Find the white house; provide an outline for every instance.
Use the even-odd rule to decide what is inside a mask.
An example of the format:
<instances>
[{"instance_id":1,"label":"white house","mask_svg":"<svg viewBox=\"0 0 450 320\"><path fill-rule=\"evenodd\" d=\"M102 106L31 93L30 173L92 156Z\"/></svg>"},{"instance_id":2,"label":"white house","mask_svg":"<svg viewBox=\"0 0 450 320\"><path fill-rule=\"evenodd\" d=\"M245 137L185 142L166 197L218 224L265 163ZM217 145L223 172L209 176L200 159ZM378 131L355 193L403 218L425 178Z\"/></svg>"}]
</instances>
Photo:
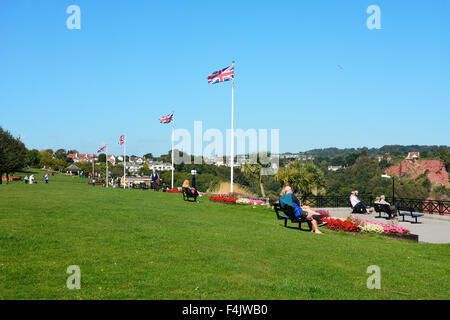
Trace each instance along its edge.
<instances>
[{"instance_id":1,"label":"white house","mask_svg":"<svg viewBox=\"0 0 450 320\"><path fill-rule=\"evenodd\" d=\"M150 170L163 171L170 171L172 170L172 166L171 163L167 163L159 162L160 161L156 162L157 161L149 163L149 168Z\"/></svg>"}]
</instances>

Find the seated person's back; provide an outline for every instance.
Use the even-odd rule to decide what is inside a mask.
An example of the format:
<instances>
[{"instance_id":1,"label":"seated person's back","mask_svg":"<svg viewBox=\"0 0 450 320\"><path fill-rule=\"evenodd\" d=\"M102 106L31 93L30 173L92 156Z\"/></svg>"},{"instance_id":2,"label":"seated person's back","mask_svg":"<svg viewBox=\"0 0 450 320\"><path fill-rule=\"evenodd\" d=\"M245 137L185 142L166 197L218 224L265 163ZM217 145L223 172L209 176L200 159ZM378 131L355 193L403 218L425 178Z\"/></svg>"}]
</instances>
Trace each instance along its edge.
<instances>
[{"instance_id":1,"label":"seated person's back","mask_svg":"<svg viewBox=\"0 0 450 320\"><path fill-rule=\"evenodd\" d=\"M298 199L294 194L290 193L280 196L279 200L281 208L283 208L287 205L295 208L295 204L299 205L300 207L300 203Z\"/></svg>"}]
</instances>

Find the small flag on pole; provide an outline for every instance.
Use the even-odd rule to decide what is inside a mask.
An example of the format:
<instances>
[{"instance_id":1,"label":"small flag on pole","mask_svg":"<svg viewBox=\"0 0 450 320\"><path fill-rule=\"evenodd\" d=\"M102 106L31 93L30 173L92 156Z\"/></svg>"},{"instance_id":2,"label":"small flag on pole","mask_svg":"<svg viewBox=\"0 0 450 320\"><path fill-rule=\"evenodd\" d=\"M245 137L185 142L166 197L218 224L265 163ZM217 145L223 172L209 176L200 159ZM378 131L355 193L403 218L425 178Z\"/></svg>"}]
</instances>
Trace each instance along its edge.
<instances>
[{"instance_id":1,"label":"small flag on pole","mask_svg":"<svg viewBox=\"0 0 450 320\"><path fill-rule=\"evenodd\" d=\"M123 145L125 142L125 135L122 135L119 139L119 145Z\"/></svg>"},{"instance_id":2,"label":"small flag on pole","mask_svg":"<svg viewBox=\"0 0 450 320\"><path fill-rule=\"evenodd\" d=\"M215 72L209 75L207 79L210 86L214 84L228 81L232 81L232 91L231 124L231 134L232 140L231 138L230 153L231 164L230 185L230 191L233 192L234 170L234 68L235 62L233 61L231 66Z\"/></svg>"},{"instance_id":3,"label":"small flag on pole","mask_svg":"<svg viewBox=\"0 0 450 320\"><path fill-rule=\"evenodd\" d=\"M231 81L234 79L234 64L231 66L215 72L209 75L207 79L209 84L210 85L215 84L220 82Z\"/></svg>"},{"instance_id":4,"label":"small flag on pole","mask_svg":"<svg viewBox=\"0 0 450 320\"><path fill-rule=\"evenodd\" d=\"M162 117L159 119L160 123L167 123L165 124L171 123L174 119L174 113L170 113L172 114Z\"/></svg>"},{"instance_id":5,"label":"small flag on pole","mask_svg":"<svg viewBox=\"0 0 450 320\"><path fill-rule=\"evenodd\" d=\"M97 152L99 152L97 153L103 152L107 150L107 146L102 146L104 147L99 148Z\"/></svg>"}]
</instances>

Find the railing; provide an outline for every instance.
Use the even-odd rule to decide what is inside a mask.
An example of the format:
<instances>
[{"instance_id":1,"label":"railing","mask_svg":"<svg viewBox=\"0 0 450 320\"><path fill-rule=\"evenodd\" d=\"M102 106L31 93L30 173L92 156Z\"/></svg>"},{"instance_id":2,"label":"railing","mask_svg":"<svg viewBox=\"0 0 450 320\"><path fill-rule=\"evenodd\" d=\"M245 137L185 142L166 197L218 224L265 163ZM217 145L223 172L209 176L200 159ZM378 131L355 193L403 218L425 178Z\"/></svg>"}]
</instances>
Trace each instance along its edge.
<instances>
[{"instance_id":1,"label":"railing","mask_svg":"<svg viewBox=\"0 0 450 320\"><path fill-rule=\"evenodd\" d=\"M406 207L414 210L412 211L433 214L438 214L442 215L446 214L450 214L450 201L432 200L415 199L399 198L395 198L394 204L391 199L385 199L398 207ZM350 202L349 197L335 196L304 196L299 198L302 204L317 208L334 207L350 207ZM372 206L376 198L375 196L369 195L358 195L358 198L367 205Z\"/></svg>"}]
</instances>

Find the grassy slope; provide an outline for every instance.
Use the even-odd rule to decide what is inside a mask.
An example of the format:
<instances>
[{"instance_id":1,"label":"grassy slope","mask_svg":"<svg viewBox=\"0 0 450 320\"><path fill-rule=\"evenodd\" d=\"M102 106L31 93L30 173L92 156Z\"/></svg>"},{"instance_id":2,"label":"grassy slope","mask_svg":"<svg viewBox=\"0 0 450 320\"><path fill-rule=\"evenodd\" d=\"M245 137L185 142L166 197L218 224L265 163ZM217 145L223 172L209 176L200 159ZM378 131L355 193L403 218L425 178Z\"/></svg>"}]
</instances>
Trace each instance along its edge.
<instances>
[{"instance_id":1,"label":"grassy slope","mask_svg":"<svg viewBox=\"0 0 450 320\"><path fill-rule=\"evenodd\" d=\"M107 189L79 184L61 183L72 179L68 177L53 177L53 183L28 186L21 183L0 186L0 299L284 299L449 299L450 245L419 244L373 236L346 234L324 230L324 236L283 228L270 209L216 204L202 197L199 204L183 202L180 194L155 193L151 191ZM366 283L368 276L366 270L369 265L379 265L382 273L382 290L367 290ZM81 290L67 290L66 285L68 265L80 265L82 279Z\"/></svg>"}]
</instances>

